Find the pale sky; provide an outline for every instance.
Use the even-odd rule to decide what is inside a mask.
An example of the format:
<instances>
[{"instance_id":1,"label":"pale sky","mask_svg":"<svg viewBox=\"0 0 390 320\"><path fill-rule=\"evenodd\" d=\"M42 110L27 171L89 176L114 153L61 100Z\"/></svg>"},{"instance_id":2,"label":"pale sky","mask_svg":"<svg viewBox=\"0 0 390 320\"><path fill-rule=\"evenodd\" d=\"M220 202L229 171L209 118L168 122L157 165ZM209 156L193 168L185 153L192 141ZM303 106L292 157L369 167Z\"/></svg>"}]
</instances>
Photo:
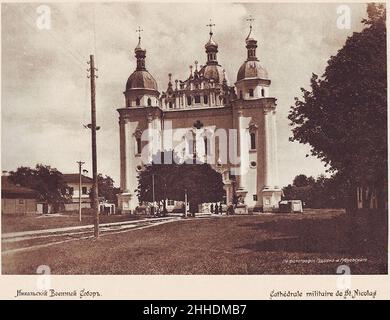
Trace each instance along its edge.
<instances>
[{"instance_id":1,"label":"pale sky","mask_svg":"<svg viewBox=\"0 0 390 320\"><path fill-rule=\"evenodd\" d=\"M258 43L257 55L261 63L267 70L272 82L270 94L277 98L277 119L280 186L288 185L297 174L316 175L326 172L323 164L317 158L304 156L309 152L309 147L288 141L291 131L287 117L295 96L301 97L300 87L308 88L312 73L323 74L327 60L341 48L347 37L362 29L361 21L366 15L366 4L348 4L351 10L351 29L337 29L337 4L269 4L246 4L206 3L193 4L142 4L138 3L80 4L49 4L51 11L51 30L40 30L36 24L38 4L2 4L2 98L1 102L2 130L2 170L14 170L20 166L34 166L38 163L50 165L65 173L78 172L76 161L81 160L86 162L85 168L91 173L90 131L82 126L90 122L90 100L86 61L93 52L98 66L97 93L97 120L102 129L98 133L98 171L111 176L119 186L119 133L117 108L124 106L123 93L127 79L135 67L134 49L138 40L136 30L139 25L144 30L142 42L147 51L146 67L157 81L160 92L166 90L168 73L172 72L174 78L183 80L189 76L189 67L197 59L200 64L205 64L206 56L204 46L208 39L208 30L206 26L211 18L216 25L214 29L214 38L219 44L218 60L226 70L230 85L234 84L239 67L246 58L245 39L249 27L245 19L251 14L255 19L253 26Z\"/></svg>"}]
</instances>

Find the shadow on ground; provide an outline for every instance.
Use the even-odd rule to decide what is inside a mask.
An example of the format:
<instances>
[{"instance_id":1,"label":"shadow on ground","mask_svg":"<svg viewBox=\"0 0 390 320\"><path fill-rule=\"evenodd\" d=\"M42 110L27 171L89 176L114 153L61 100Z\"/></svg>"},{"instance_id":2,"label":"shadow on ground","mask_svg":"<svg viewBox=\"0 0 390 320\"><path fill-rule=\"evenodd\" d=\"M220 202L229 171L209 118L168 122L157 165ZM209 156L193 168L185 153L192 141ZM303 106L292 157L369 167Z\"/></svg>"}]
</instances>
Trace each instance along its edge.
<instances>
[{"instance_id":1,"label":"shadow on ground","mask_svg":"<svg viewBox=\"0 0 390 320\"><path fill-rule=\"evenodd\" d=\"M320 219L315 216L309 218L298 215L293 218L285 216L275 220L253 223L241 224L242 227L255 229L258 232L278 234L278 236L242 246L239 248L257 251L316 253L331 253L375 256L379 256L387 261L387 214L362 214L351 218L345 214L327 219ZM382 257L385 253L386 257Z\"/></svg>"}]
</instances>

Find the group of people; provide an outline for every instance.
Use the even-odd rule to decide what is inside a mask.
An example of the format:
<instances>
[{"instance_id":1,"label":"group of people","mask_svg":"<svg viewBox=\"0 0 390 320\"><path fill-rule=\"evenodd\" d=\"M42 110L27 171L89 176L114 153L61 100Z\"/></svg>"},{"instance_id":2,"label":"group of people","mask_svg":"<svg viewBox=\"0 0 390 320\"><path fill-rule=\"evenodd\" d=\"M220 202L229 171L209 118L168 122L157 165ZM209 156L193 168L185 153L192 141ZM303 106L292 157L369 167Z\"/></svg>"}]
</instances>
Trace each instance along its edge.
<instances>
[{"instance_id":1,"label":"group of people","mask_svg":"<svg viewBox=\"0 0 390 320\"><path fill-rule=\"evenodd\" d=\"M219 204L219 206L216 202L216 204L211 204L210 208L210 212L213 214L221 214L222 216L222 204ZM229 204L227 207L226 214L229 215L234 214L234 208L232 204Z\"/></svg>"},{"instance_id":2,"label":"group of people","mask_svg":"<svg viewBox=\"0 0 390 320\"><path fill-rule=\"evenodd\" d=\"M216 204L211 204L210 209L211 213L214 214L222 214L222 204L219 204L219 206L216 202Z\"/></svg>"}]
</instances>

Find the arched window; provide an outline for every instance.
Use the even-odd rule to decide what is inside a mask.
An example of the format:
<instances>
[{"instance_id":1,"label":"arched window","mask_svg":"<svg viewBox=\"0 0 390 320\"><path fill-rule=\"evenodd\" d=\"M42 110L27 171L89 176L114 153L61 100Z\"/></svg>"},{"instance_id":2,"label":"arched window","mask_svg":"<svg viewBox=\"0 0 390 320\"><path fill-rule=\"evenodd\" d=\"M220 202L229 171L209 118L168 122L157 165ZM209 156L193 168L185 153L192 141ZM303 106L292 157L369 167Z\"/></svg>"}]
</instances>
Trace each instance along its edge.
<instances>
[{"instance_id":1,"label":"arched window","mask_svg":"<svg viewBox=\"0 0 390 320\"><path fill-rule=\"evenodd\" d=\"M173 104L172 106L172 102L169 102L169 108L172 108Z\"/></svg>"},{"instance_id":2,"label":"arched window","mask_svg":"<svg viewBox=\"0 0 390 320\"><path fill-rule=\"evenodd\" d=\"M242 90L240 90L239 95L240 99L243 99L243 95Z\"/></svg>"},{"instance_id":3,"label":"arched window","mask_svg":"<svg viewBox=\"0 0 390 320\"><path fill-rule=\"evenodd\" d=\"M137 137L139 138L136 138L136 152L137 154L141 154L142 148L141 142L141 138Z\"/></svg>"},{"instance_id":4,"label":"arched window","mask_svg":"<svg viewBox=\"0 0 390 320\"><path fill-rule=\"evenodd\" d=\"M204 100L204 104L208 104L208 96L206 95L205 94L203 98Z\"/></svg>"},{"instance_id":5,"label":"arched window","mask_svg":"<svg viewBox=\"0 0 390 320\"><path fill-rule=\"evenodd\" d=\"M256 148L256 137L255 132L251 132L250 135L250 148L251 150L255 150Z\"/></svg>"},{"instance_id":6,"label":"arched window","mask_svg":"<svg viewBox=\"0 0 390 320\"><path fill-rule=\"evenodd\" d=\"M250 97L254 97L254 90L253 89L249 89L249 95Z\"/></svg>"},{"instance_id":7,"label":"arched window","mask_svg":"<svg viewBox=\"0 0 390 320\"><path fill-rule=\"evenodd\" d=\"M191 105L192 103L192 101L191 96L187 96L187 105Z\"/></svg>"},{"instance_id":8,"label":"arched window","mask_svg":"<svg viewBox=\"0 0 390 320\"><path fill-rule=\"evenodd\" d=\"M137 96L136 101L136 106L140 106L140 100Z\"/></svg>"},{"instance_id":9,"label":"arched window","mask_svg":"<svg viewBox=\"0 0 390 320\"><path fill-rule=\"evenodd\" d=\"M199 95L195 95L194 99L195 101L195 103L200 103L200 96Z\"/></svg>"},{"instance_id":10,"label":"arched window","mask_svg":"<svg viewBox=\"0 0 390 320\"><path fill-rule=\"evenodd\" d=\"M265 91L263 87L261 90L261 94L263 98L265 95Z\"/></svg>"},{"instance_id":11,"label":"arched window","mask_svg":"<svg viewBox=\"0 0 390 320\"><path fill-rule=\"evenodd\" d=\"M152 104L152 102L150 98L148 98L147 103L148 106L151 106Z\"/></svg>"}]
</instances>

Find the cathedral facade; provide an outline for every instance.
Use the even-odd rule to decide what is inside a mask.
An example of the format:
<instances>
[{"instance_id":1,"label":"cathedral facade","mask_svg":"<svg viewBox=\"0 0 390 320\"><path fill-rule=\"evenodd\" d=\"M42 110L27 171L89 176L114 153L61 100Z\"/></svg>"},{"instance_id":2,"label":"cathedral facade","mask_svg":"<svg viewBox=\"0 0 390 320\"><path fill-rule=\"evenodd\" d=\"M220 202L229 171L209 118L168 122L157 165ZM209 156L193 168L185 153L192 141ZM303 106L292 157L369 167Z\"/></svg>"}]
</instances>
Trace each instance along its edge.
<instances>
[{"instance_id":1,"label":"cathedral facade","mask_svg":"<svg viewBox=\"0 0 390 320\"><path fill-rule=\"evenodd\" d=\"M205 44L206 62L203 66L195 62L195 66L191 67L189 76L185 81L173 80L170 73L167 88L163 93L158 91L157 83L146 67L146 52L141 45L141 36L135 49L136 69L127 80L125 93L125 107L119 109L120 153L120 182L121 192L118 196L118 207L125 213L133 212L139 204L136 192L139 172L150 162L151 155L159 151L172 150L184 157L189 155L208 163L222 175L226 195L224 202L228 204L238 199L248 210L267 212L276 209L281 198L281 190L278 183L278 167L276 139L276 98L272 97L270 90L271 81L266 70L262 67L256 54L257 42L253 36L252 25L245 41L247 56L237 73L237 77L234 85L230 85L223 68L218 62L218 45L214 39L210 24L209 41Z\"/></svg>"}]
</instances>

